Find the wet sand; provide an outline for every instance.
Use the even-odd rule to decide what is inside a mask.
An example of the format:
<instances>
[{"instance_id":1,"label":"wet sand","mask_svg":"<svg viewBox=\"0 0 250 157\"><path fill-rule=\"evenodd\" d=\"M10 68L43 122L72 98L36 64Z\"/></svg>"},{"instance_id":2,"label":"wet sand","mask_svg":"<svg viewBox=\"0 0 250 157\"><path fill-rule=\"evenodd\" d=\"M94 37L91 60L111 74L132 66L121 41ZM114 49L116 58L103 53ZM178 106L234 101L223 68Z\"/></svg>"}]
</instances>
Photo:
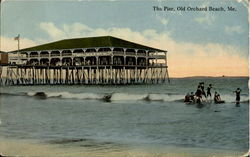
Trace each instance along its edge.
<instances>
[{"instance_id":1,"label":"wet sand","mask_svg":"<svg viewBox=\"0 0 250 157\"><path fill-rule=\"evenodd\" d=\"M170 147L162 148L143 148L129 149L125 148L117 149L97 149L82 147L69 146L54 144L48 144L28 141L22 140L13 140L1 139L0 144L0 154L6 156L18 156L55 157L55 156L62 157L103 157L240 157L245 153L236 151L222 150L213 149L197 148Z\"/></svg>"}]
</instances>

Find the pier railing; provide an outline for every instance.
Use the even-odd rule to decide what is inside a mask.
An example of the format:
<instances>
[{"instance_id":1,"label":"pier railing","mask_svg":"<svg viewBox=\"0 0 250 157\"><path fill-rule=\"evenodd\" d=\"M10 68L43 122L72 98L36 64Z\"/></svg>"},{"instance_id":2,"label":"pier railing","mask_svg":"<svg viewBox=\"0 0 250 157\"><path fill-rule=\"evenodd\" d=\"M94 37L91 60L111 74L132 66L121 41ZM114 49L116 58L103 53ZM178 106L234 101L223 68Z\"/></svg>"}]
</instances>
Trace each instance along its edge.
<instances>
[{"instance_id":1,"label":"pier railing","mask_svg":"<svg viewBox=\"0 0 250 157\"><path fill-rule=\"evenodd\" d=\"M93 52L75 53L67 53L53 54L55 53L47 54L36 54L31 55L19 56L19 58L26 59L33 58L37 58L44 57L42 58L48 57L46 58L55 57L80 57L97 56L108 56L115 55L113 56L120 55L126 56L141 57L148 57L153 58L162 59L166 58L166 55L162 54L158 54L148 53L150 54L142 53L129 52L115 51L107 51L105 52Z\"/></svg>"}]
</instances>

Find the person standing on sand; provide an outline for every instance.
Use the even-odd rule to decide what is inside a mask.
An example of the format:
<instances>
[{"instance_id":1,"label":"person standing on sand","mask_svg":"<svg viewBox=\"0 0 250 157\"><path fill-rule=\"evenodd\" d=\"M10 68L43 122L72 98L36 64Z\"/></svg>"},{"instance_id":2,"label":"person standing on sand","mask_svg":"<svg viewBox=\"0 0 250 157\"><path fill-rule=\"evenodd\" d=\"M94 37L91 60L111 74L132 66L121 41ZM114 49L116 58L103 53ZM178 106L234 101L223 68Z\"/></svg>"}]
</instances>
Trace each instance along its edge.
<instances>
[{"instance_id":1,"label":"person standing on sand","mask_svg":"<svg viewBox=\"0 0 250 157\"><path fill-rule=\"evenodd\" d=\"M241 89L239 88L238 87L236 91L234 91L236 94L236 105L239 105L240 103L240 95Z\"/></svg>"}]
</instances>

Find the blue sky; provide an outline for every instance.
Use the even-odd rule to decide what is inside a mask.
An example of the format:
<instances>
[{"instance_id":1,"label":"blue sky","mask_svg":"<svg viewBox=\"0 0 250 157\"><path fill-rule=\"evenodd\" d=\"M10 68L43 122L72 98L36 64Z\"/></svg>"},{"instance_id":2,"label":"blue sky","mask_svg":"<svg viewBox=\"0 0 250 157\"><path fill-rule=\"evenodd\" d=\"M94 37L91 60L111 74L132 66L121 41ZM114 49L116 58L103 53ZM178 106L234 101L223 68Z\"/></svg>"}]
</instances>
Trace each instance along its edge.
<instances>
[{"instance_id":1,"label":"blue sky","mask_svg":"<svg viewBox=\"0 0 250 157\"><path fill-rule=\"evenodd\" d=\"M36 44L40 44L57 40L64 38L82 37L94 35L98 35L98 33L89 33L92 32L102 32L100 35L106 34L119 35L133 41L138 41L131 36L120 35L122 31L137 34L140 39L139 35L143 36L144 40L142 40L143 44L152 43L145 40L151 40L151 34L146 32L153 31L155 35L164 36L164 38L179 44L178 46L189 43L201 46L211 44L218 44L222 47L235 49L237 51L226 51L226 53L237 53L240 57L248 58L248 11L246 5L246 1L227 0L219 1L213 0L191 1L178 1L174 0L168 1L117 1L16 1L7 0L1 4L2 17L1 20L1 36L7 38L12 38L20 33L22 38L32 41ZM235 7L238 11L232 12L227 11L223 12L201 12L187 11L183 12L177 11L172 12L154 11L152 6L167 6L176 8L177 6L194 7L206 6L221 7L227 8L229 6ZM195 54L195 51L186 49L186 53Z\"/></svg>"},{"instance_id":2,"label":"blue sky","mask_svg":"<svg viewBox=\"0 0 250 157\"><path fill-rule=\"evenodd\" d=\"M59 27L64 24L68 24L76 22L83 23L93 28L98 28L123 27L131 28L132 30L139 31L146 29L154 29L160 32L170 32L172 38L178 41L190 41L200 43L213 42L238 46L243 49L247 49L248 45L247 35L248 31L247 9L242 4L235 1L224 1L220 2L214 1L155 1L117 1L113 2L107 1L104 2L100 1L95 2L83 1L78 1L62 2L56 1L52 2L32 1L7 1L2 4L2 35L5 36L12 37L19 33L24 37L34 40L41 38L48 39L47 35L38 27L41 22L52 22ZM181 6L201 6L204 4L211 6L224 6L222 7L232 6L237 8L238 12L177 12L173 13L169 12L157 12L153 11L152 6L168 6L172 7ZM213 17L212 24L200 23L194 20L196 18L203 17L207 15ZM238 27L243 31L228 33L225 31L225 27ZM160 22L160 18L165 19L168 21L165 25Z\"/></svg>"}]
</instances>

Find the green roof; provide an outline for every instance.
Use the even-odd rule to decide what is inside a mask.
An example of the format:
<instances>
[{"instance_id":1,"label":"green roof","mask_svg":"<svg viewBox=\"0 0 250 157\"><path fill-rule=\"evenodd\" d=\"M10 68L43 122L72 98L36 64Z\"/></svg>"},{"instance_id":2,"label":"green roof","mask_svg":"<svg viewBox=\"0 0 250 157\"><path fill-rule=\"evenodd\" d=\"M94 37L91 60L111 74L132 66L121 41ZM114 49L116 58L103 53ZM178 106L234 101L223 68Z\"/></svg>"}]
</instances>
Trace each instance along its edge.
<instances>
[{"instance_id":1,"label":"green roof","mask_svg":"<svg viewBox=\"0 0 250 157\"><path fill-rule=\"evenodd\" d=\"M118 38L110 36L102 36L98 37L93 37L81 38L67 39L49 43L41 45L23 49L19 50L22 51L37 51L46 50L63 49L67 49L84 48L103 47L120 47L129 48L142 49L158 51L165 51L163 50L162 50L146 46L128 41Z\"/></svg>"}]
</instances>

